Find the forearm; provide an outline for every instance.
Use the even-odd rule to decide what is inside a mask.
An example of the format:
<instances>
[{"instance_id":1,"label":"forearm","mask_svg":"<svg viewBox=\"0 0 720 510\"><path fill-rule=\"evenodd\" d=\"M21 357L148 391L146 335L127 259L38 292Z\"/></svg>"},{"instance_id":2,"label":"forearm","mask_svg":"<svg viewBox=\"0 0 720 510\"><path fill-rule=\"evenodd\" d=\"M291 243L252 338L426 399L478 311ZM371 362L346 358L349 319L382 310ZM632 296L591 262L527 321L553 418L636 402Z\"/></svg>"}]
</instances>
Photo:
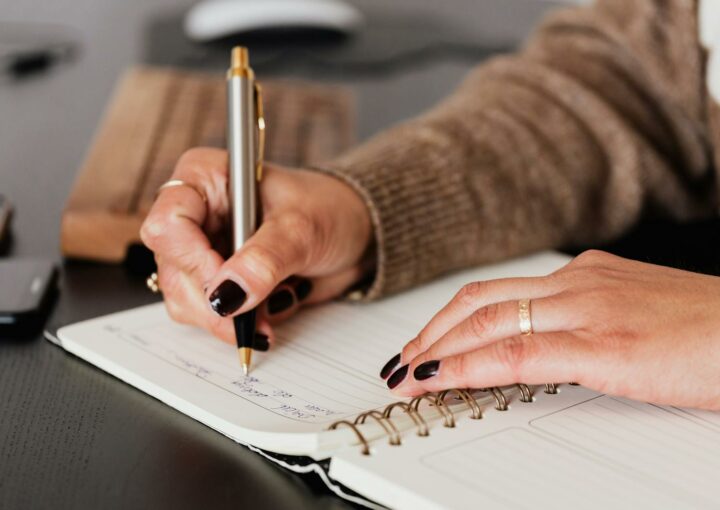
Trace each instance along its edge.
<instances>
[{"instance_id":1,"label":"forearm","mask_svg":"<svg viewBox=\"0 0 720 510\"><path fill-rule=\"evenodd\" d=\"M522 53L494 60L475 71L453 96L423 116L386 132L324 167L352 184L365 198L374 220L378 249L378 276L369 294L370 298L400 290L450 270L568 243L596 242L618 235L650 208L685 218L708 211L711 200L702 186L708 164L703 138L700 99L692 94L693 80L700 80L690 72L681 86L668 87L661 72L646 62L648 50L607 20L601 9L577 10L548 23ZM688 47L684 65L693 66L693 48Z\"/></svg>"}]
</instances>

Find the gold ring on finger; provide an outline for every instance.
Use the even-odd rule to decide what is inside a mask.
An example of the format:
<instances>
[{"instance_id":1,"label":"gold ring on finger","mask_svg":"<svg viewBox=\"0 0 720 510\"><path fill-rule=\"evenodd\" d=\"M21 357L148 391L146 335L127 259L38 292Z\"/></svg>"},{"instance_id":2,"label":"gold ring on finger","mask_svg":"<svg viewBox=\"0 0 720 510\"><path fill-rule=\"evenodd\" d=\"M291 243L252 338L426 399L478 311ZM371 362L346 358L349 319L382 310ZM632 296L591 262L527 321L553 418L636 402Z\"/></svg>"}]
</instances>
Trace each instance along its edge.
<instances>
[{"instance_id":1,"label":"gold ring on finger","mask_svg":"<svg viewBox=\"0 0 720 510\"><path fill-rule=\"evenodd\" d=\"M519 323L520 331L522 335L529 335L533 334L533 329L531 315L531 303L529 299L520 299L518 302L518 311Z\"/></svg>"},{"instance_id":2,"label":"gold ring on finger","mask_svg":"<svg viewBox=\"0 0 720 510\"><path fill-rule=\"evenodd\" d=\"M195 191L206 204L208 201L206 196L198 186L189 182L179 179L172 179L159 186L155 195L155 199L164 190L176 187L187 187Z\"/></svg>"}]
</instances>

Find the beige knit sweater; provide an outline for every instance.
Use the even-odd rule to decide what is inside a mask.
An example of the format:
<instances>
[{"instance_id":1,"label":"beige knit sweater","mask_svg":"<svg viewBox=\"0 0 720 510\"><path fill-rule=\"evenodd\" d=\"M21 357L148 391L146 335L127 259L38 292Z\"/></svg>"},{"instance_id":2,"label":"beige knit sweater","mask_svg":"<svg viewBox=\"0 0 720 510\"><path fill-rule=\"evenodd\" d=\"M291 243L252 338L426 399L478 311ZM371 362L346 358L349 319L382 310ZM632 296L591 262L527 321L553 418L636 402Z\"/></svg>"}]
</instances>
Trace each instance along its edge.
<instances>
[{"instance_id":1,"label":"beige knit sweater","mask_svg":"<svg viewBox=\"0 0 720 510\"><path fill-rule=\"evenodd\" d=\"M718 179L720 148L720 65L711 50L720 37L720 0L600 0L591 6L565 9L549 16L519 53L494 59L476 68L454 94L426 114L384 132L325 166L326 170L346 180L365 198L373 219L377 244L377 275L366 297L370 299L415 285L447 271L547 248L605 241L623 233L644 215L664 215L681 220L717 214L720 194Z\"/></svg>"}]
</instances>

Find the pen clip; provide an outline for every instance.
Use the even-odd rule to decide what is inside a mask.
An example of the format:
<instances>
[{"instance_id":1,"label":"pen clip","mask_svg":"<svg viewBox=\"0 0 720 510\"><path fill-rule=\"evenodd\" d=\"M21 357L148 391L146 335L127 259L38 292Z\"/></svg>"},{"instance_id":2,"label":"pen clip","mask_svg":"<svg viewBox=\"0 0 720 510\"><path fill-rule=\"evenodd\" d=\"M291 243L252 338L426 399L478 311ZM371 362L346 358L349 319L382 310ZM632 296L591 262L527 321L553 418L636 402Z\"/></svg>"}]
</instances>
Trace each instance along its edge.
<instances>
[{"instance_id":1,"label":"pen clip","mask_svg":"<svg viewBox=\"0 0 720 510\"><path fill-rule=\"evenodd\" d=\"M265 145L265 129L266 129L263 106L262 91L260 86L256 81L254 84L255 100L255 109L257 121L258 134L257 147L256 176L258 182L262 179Z\"/></svg>"}]
</instances>

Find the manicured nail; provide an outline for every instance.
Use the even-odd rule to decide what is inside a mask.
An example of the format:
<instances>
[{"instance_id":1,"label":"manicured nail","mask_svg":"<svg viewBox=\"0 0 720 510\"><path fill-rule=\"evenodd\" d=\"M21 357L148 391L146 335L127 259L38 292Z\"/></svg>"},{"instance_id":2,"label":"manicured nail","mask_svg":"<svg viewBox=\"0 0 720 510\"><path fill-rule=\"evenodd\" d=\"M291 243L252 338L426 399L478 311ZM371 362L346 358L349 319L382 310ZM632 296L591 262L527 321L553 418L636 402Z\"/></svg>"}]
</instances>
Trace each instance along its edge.
<instances>
[{"instance_id":1,"label":"manicured nail","mask_svg":"<svg viewBox=\"0 0 720 510\"><path fill-rule=\"evenodd\" d=\"M300 302L307 298L307 296L311 293L312 289L312 284L310 280L301 277L295 287L295 293L298 300Z\"/></svg>"},{"instance_id":2,"label":"manicured nail","mask_svg":"<svg viewBox=\"0 0 720 510\"><path fill-rule=\"evenodd\" d=\"M268 336L260 332L256 332L254 337L253 346L252 345L253 350L263 352L268 351L270 346Z\"/></svg>"},{"instance_id":3,"label":"manicured nail","mask_svg":"<svg viewBox=\"0 0 720 510\"><path fill-rule=\"evenodd\" d=\"M382 379L387 379L396 368L400 361L401 353L399 353L394 356L385 364L381 370L380 375Z\"/></svg>"},{"instance_id":4,"label":"manicured nail","mask_svg":"<svg viewBox=\"0 0 720 510\"><path fill-rule=\"evenodd\" d=\"M387 386L391 389L393 389L401 383L405 378L407 374L409 366L406 364L401 367L391 375L387 382Z\"/></svg>"},{"instance_id":5,"label":"manicured nail","mask_svg":"<svg viewBox=\"0 0 720 510\"><path fill-rule=\"evenodd\" d=\"M281 289L270 296L268 300L267 307L269 314L274 315L282 312L290 308L293 304L294 299L292 293L286 289Z\"/></svg>"},{"instance_id":6,"label":"manicured nail","mask_svg":"<svg viewBox=\"0 0 720 510\"><path fill-rule=\"evenodd\" d=\"M416 367L413 373L413 375L416 380L425 380L438 374L440 362L439 360L432 360L423 363Z\"/></svg>"},{"instance_id":7,"label":"manicured nail","mask_svg":"<svg viewBox=\"0 0 720 510\"><path fill-rule=\"evenodd\" d=\"M240 308L245 301L247 296L246 292L236 283L231 280L225 280L213 291L209 298L210 304L213 310L220 316L226 316L231 314Z\"/></svg>"}]
</instances>

